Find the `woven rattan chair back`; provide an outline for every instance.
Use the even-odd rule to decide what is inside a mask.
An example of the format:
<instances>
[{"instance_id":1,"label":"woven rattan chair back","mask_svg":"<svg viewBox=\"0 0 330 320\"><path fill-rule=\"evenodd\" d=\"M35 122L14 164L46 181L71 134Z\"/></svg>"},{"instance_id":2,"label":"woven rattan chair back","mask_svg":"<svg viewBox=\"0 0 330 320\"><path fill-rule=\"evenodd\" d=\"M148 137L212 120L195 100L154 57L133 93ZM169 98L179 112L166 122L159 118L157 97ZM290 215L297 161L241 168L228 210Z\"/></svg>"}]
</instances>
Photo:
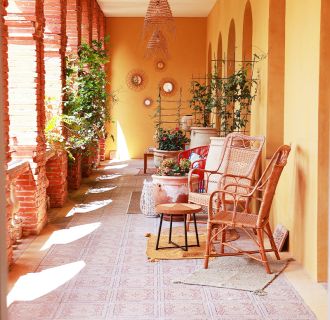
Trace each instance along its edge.
<instances>
[{"instance_id":1,"label":"woven rattan chair back","mask_svg":"<svg viewBox=\"0 0 330 320\"><path fill-rule=\"evenodd\" d=\"M250 136L238 133L231 133L226 137L222 151L221 160L216 171L222 174L228 174L246 177L253 180L258 162L260 158L265 139L263 136ZM206 192L210 193L221 188L219 182L221 179L221 175L210 177L212 178L207 183L207 188Z\"/></svg>"},{"instance_id":2,"label":"woven rattan chair back","mask_svg":"<svg viewBox=\"0 0 330 320\"><path fill-rule=\"evenodd\" d=\"M273 156L258 182L256 186L258 191L262 193L261 203L258 215L257 227L262 227L269 219L270 210L275 193L276 188L283 169L287 162L288 157L291 149L290 146L284 145L279 148Z\"/></svg>"}]
</instances>

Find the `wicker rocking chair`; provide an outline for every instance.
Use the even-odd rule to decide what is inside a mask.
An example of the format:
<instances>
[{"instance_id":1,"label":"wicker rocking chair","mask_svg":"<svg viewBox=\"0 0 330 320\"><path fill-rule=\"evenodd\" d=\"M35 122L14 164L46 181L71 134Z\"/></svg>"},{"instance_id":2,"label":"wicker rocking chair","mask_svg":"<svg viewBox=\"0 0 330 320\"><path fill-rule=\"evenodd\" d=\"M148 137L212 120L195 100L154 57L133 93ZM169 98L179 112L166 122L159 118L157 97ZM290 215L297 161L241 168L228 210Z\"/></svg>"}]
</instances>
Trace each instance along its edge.
<instances>
[{"instance_id":1,"label":"wicker rocking chair","mask_svg":"<svg viewBox=\"0 0 330 320\"><path fill-rule=\"evenodd\" d=\"M253 187L246 185L246 177L235 176L231 175L223 175L222 180L224 185L222 189L212 193L209 202L206 251L205 256L204 267L208 268L209 257L236 255L246 255L264 264L267 273L271 273L266 253L269 252L274 252L278 260L280 260L279 253L274 241L269 222L269 217L271 205L280 176L285 165L291 148L287 145L283 145L277 150L258 182ZM226 241L226 230L233 227L243 230L254 242L257 246L259 250L244 250ZM220 237L220 253L211 251L211 249ZM264 239L264 233L268 236L271 248L265 250ZM260 209L255 213L251 213L252 201L260 202L258 206L257 202L254 207ZM237 210L238 206L243 204L243 210ZM232 250L226 253L224 247L228 247ZM232 199L229 205L228 198Z\"/></svg>"},{"instance_id":2,"label":"wicker rocking chair","mask_svg":"<svg viewBox=\"0 0 330 320\"><path fill-rule=\"evenodd\" d=\"M206 161L205 169L197 168L190 170L189 177L193 174L197 174L205 178L200 180L198 192L194 191L193 187L190 183L190 178L188 179L189 191L188 202L201 205L207 209L209 202L210 196L212 192L220 189L220 185L221 177L225 174L240 176L245 178L245 184L252 185L254 180L254 177L257 166L265 140L265 138L261 136L250 136L237 133L230 133L225 139L221 155L216 169L210 170L207 165L208 161ZM190 220L187 216L188 229L189 227ZM201 223L206 223L205 219L198 222Z\"/></svg>"}]
</instances>

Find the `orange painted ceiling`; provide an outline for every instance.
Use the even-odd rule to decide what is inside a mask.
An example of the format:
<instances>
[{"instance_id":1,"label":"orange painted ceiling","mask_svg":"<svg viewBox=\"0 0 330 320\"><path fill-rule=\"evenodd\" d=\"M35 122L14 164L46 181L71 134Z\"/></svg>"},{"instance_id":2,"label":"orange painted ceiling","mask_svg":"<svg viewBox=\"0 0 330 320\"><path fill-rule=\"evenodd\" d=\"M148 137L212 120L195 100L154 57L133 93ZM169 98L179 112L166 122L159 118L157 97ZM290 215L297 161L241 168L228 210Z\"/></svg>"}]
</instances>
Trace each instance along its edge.
<instances>
[{"instance_id":1,"label":"orange painted ceiling","mask_svg":"<svg viewBox=\"0 0 330 320\"><path fill-rule=\"evenodd\" d=\"M144 17L148 6L149 0L97 0L102 9L104 13L107 17ZM168 0L172 10L173 16L180 17L206 17L209 13L215 4L216 0Z\"/></svg>"}]
</instances>

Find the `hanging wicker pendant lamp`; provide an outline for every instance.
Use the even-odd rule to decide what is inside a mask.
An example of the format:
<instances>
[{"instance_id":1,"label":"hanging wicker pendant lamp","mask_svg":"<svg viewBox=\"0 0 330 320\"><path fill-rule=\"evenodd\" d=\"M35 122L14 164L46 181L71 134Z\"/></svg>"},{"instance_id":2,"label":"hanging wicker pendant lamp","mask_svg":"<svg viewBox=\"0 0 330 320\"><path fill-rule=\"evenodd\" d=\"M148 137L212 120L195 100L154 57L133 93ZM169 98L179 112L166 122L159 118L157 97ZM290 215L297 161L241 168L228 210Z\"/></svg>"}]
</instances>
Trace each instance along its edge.
<instances>
[{"instance_id":1,"label":"hanging wicker pendant lamp","mask_svg":"<svg viewBox=\"0 0 330 320\"><path fill-rule=\"evenodd\" d=\"M167 41L164 35L160 29L154 31L150 39L147 44L146 52L145 56L147 57L145 58L150 58L152 56L159 58L163 57L164 58L168 58L169 54L168 55L168 50Z\"/></svg>"},{"instance_id":2,"label":"hanging wicker pendant lamp","mask_svg":"<svg viewBox=\"0 0 330 320\"><path fill-rule=\"evenodd\" d=\"M144 21L144 34L147 34L156 30L160 30L172 32L175 30L174 21L171 9L169 4L167 0L150 0Z\"/></svg>"}]
</instances>

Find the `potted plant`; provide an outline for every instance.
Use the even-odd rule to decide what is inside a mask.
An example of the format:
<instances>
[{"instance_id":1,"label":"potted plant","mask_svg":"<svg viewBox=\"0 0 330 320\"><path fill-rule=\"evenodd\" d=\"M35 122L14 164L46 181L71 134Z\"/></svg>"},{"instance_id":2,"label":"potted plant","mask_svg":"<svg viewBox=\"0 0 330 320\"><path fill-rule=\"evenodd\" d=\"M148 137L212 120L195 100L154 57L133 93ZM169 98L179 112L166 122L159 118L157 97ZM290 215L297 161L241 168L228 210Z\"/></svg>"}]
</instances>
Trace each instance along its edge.
<instances>
[{"instance_id":1,"label":"potted plant","mask_svg":"<svg viewBox=\"0 0 330 320\"><path fill-rule=\"evenodd\" d=\"M222 83L221 91L219 91L218 99L217 112L219 119L221 136L225 136L229 133L234 132L245 132L251 112L251 105L256 96L257 88L257 80L252 78L252 74L253 72L251 64L247 64L241 67L224 81Z\"/></svg>"},{"instance_id":2,"label":"potted plant","mask_svg":"<svg viewBox=\"0 0 330 320\"><path fill-rule=\"evenodd\" d=\"M166 159L161 162L156 174L152 175L153 182L154 194L155 205L165 203L187 203L189 190L188 189L188 173L190 169L191 163L188 159L181 159L179 163L178 163L172 159ZM192 181L193 185L196 185L196 191L198 187L199 175L192 175ZM179 219L183 219L180 216Z\"/></svg>"},{"instance_id":3,"label":"potted plant","mask_svg":"<svg viewBox=\"0 0 330 320\"><path fill-rule=\"evenodd\" d=\"M184 131L178 128L172 129L165 129L158 127L155 134L154 139L157 144L157 147L154 151L154 162L156 167L158 168L162 160L167 159L172 159L176 162L179 152L185 149L185 145L189 142L189 139Z\"/></svg>"},{"instance_id":4,"label":"potted plant","mask_svg":"<svg viewBox=\"0 0 330 320\"><path fill-rule=\"evenodd\" d=\"M70 185L70 180L77 181L72 183L74 189L78 188L82 167L87 175L90 173L93 159L97 158L95 153L98 152L98 140L106 137L106 130L105 125L110 119L109 111L106 105L106 100L110 97L115 101L115 95L106 93L106 75L104 67L108 60L106 52L103 48L103 40L98 41L94 40L91 45L83 44L79 47L78 54L70 55L66 57L66 84L63 90L64 101L62 114L54 115L48 122L46 128L46 135L49 145L56 149L61 149L67 151L69 156L69 168L68 179ZM83 164L79 163L84 158Z\"/></svg>"},{"instance_id":5,"label":"potted plant","mask_svg":"<svg viewBox=\"0 0 330 320\"><path fill-rule=\"evenodd\" d=\"M218 88L221 84L220 80L219 80L211 75L208 78L208 83L206 83L206 78L204 84L196 80L192 81L192 85L191 90L192 97L190 101L189 100L190 107L193 111L194 115L194 121L196 126L191 127L191 139L190 148L206 145L210 143L210 137L217 136L218 134L217 129L212 126L211 120L211 116L212 112L216 109L218 102L217 98L217 94Z\"/></svg>"}]
</instances>

